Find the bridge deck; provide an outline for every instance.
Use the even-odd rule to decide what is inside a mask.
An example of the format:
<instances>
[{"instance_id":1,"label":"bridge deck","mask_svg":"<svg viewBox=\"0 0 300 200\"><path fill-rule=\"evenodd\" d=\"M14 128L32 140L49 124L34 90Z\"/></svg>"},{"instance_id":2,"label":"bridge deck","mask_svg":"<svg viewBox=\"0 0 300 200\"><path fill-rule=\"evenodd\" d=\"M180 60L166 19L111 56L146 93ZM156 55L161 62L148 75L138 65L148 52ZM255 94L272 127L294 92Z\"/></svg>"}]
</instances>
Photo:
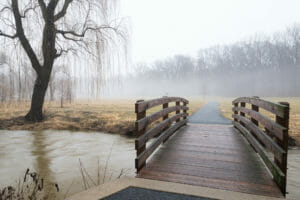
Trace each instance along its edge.
<instances>
[{"instance_id":1,"label":"bridge deck","mask_svg":"<svg viewBox=\"0 0 300 200\"><path fill-rule=\"evenodd\" d=\"M136 177L151 179L187 184L234 191L266 196L283 197L282 194L264 165L260 160L256 153L240 134L236 133L231 125L211 125L189 124L183 128L171 138L149 159L146 166L139 173Z\"/></svg>"}]
</instances>

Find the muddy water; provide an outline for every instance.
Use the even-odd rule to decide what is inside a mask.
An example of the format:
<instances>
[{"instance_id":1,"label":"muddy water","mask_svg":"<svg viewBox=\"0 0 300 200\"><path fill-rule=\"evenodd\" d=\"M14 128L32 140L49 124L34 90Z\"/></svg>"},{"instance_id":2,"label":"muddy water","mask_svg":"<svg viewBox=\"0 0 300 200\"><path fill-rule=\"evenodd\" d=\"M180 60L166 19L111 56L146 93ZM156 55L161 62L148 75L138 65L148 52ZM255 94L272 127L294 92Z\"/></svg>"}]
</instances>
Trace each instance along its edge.
<instances>
[{"instance_id":1,"label":"muddy water","mask_svg":"<svg viewBox=\"0 0 300 200\"><path fill-rule=\"evenodd\" d=\"M97 182L108 181L115 178L121 173L122 169L125 171L127 176L134 176L134 161L135 155L133 139L117 135L98 133L92 133L61 131L44 131L40 132L22 131L8 131L0 130L0 188L9 185L16 185L16 181L24 176L26 169L29 168L41 174L41 176L45 177L47 182L52 184L57 183L60 189L59 193L53 192L57 197L68 196L77 192L81 191L85 188L80 169L79 159L90 176Z\"/></svg>"},{"instance_id":2,"label":"muddy water","mask_svg":"<svg viewBox=\"0 0 300 200\"><path fill-rule=\"evenodd\" d=\"M53 184L57 182L60 188L60 193L52 192L59 198L73 194L78 192L84 190L83 182L80 170L79 159L81 160L85 169L96 182L98 178L98 165L100 167L100 182L115 178L119 175L122 169L126 170L126 176L134 176L134 161L135 155L133 139L127 138L122 136L100 133L92 133L61 131L44 131L40 132L22 131L8 131L0 130L0 188L9 185L14 185L19 178L23 178L25 172L28 167L38 172L47 179L46 181ZM300 149L289 150L288 165L288 199L300 199Z\"/></svg>"}]
</instances>

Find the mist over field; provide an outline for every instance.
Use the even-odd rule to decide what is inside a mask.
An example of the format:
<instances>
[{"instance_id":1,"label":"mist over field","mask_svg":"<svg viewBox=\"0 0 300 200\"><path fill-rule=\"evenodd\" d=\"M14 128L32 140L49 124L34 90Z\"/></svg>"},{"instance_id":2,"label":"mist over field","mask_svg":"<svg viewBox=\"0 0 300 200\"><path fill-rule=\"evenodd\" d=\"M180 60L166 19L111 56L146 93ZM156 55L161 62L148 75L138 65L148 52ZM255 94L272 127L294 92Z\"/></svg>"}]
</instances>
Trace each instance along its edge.
<instances>
[{"instance_id":1,"label":"mist over field","mask_svg":"<svg viewBox=\"0 0 300 200\"><path fill-rule=\"evenodd\" d=\"M177 96L226 96L230 97L239 96L255 96L278 97L298 97L300 94L300 83L299 79L300 71L300 26L296 24L287 28L285 31L268 36L255 36L247 40L234 43L230 45L221 45L199 50L196 57L184 55L178 55L154 62L149 64L141 63L135 65L135 71L121 78L119 86L114 86L108 95L117 97L144 96L162 96L166 95Z\"/></svg>"}]
</instances>

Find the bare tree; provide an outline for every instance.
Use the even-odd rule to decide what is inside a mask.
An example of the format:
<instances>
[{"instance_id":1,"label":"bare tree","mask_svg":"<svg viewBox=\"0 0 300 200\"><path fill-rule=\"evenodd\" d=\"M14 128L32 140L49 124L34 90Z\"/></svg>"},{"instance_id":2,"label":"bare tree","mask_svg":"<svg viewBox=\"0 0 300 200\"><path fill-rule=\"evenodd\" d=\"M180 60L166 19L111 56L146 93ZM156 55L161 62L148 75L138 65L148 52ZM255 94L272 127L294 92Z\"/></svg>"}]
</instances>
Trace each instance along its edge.
<instances>
[{"instance_id":1,"label":"bare tree","mask_svg":"<svg viewBox=\"0 0 300 200\"><path fill-rule=\"evenodd\" d=\"M36 78L33 91L31 103L31 107L25 118L30 121L41 121L43 118L42 109L52 70L55 61L63 55L69 53L77 55L82 52L86 52L93 56L101 56L95 55L96 49L94 44L99 43L103 46L102 50L105 51L105 46L112 41L116 43L117 41L126 39L125 33L121 29L121 22L117 19L111 19L111 12L116 2L111 0L16 0L7 0L7 4L0 4L1 21L0 28L0 36L10 39L19 41L30 61L32 67L36 73ZM39 33L40 38L35 34Z\"/></svg>"}]
</instances>

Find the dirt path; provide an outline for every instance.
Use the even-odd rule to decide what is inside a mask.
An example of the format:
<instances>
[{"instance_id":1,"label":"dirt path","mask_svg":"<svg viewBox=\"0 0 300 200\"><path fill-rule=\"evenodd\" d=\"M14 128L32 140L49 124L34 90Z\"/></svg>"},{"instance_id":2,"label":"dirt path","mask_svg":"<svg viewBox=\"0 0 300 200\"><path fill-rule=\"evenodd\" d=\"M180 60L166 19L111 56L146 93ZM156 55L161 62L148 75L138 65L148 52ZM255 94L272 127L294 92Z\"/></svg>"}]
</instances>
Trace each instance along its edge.
<instances>
[{"instance_id":1,"label":"dirt path","mask_svg":"<svg viewBox=\"0 0 300 200\"><path fill-rule=\"evenodd\" d=\"M192 115L189 118L189 123L193 123L210 124L232 124L231 120L223 117L219 110L219 103L215 102L210 102L206 104L200 109Z\"/></svg>"}]
</instances>

